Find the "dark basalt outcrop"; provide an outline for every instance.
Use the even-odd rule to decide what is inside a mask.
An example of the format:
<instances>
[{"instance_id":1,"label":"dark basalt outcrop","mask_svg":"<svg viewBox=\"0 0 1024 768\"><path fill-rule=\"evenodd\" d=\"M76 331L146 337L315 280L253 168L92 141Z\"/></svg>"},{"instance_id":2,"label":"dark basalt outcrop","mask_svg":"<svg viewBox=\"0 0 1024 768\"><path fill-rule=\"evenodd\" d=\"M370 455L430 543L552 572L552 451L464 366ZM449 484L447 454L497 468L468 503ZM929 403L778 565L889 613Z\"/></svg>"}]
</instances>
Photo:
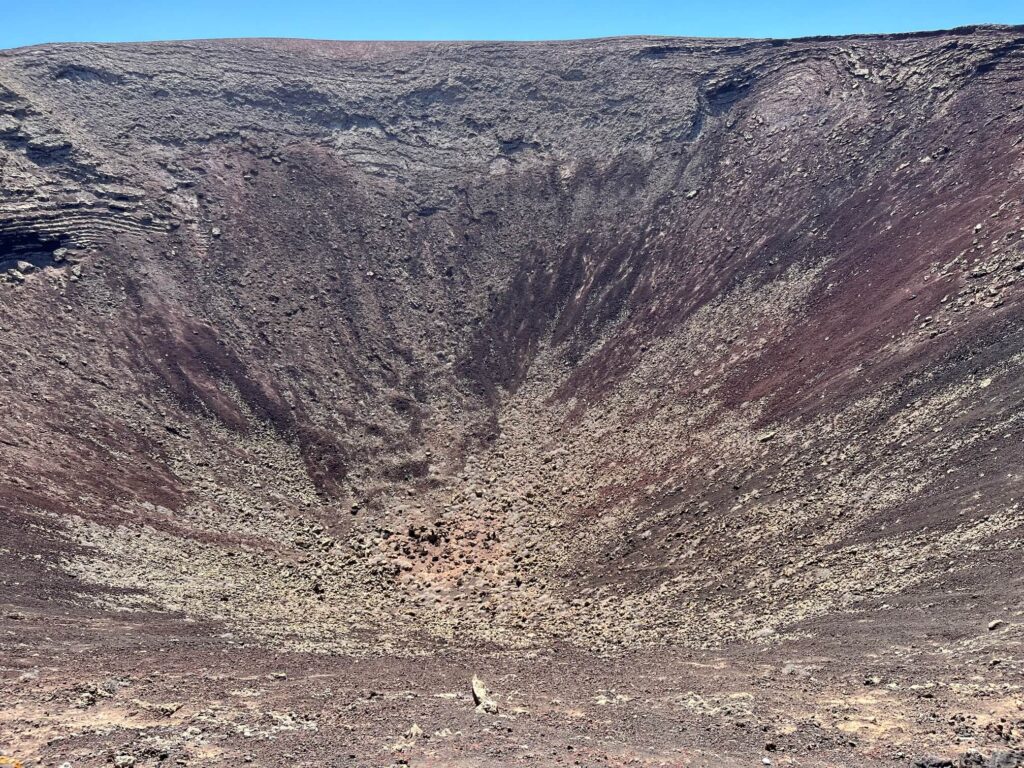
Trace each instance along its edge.
<instances>
[{"instance_id":1,"label":"dark basalt outcrop","mask_svg":"<svg viewBox=\"0 0 1024 768\"><path fill-rule=\"evenodd\" d=\"M52 764L255 764L590 765L864 765L1012 759L1024 739L1024 514L1021 510L1024 421L1024 29L981 27L917 35L769 41L635 38L559 43L340 43L280 40L48 46L0 52L0 481L0 673L11 696L0 708L0 755ZM498 703L475 713L469 681L479 671Z\"/></svg>"}]
</instances>

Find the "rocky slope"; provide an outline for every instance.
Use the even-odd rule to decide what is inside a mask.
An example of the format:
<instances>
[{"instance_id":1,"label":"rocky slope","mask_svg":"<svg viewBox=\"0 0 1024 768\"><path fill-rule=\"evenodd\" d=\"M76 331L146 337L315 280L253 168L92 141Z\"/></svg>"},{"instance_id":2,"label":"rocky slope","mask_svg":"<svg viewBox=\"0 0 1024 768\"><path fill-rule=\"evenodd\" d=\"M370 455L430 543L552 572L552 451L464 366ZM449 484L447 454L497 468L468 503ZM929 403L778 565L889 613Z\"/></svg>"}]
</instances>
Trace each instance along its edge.
<instances>
[{"instance_id":1,"label":"rocky slope","mask_svg":"<svg viewBox=\"0 0 1024 768\"><path fill-rule=\"evenodd\" d=\"M29 765L290 764L301 765L732 765L1019 764L1024 734L1024 513L1021 509L1024 420L1024 29L984 27L918 35L769 41L638 38L538 44L251 41L51 46L0 52L0 508L2 575L0 753ZM469 679L479 672L498 702L474 711Z\"/></svg>"}]
</instances>

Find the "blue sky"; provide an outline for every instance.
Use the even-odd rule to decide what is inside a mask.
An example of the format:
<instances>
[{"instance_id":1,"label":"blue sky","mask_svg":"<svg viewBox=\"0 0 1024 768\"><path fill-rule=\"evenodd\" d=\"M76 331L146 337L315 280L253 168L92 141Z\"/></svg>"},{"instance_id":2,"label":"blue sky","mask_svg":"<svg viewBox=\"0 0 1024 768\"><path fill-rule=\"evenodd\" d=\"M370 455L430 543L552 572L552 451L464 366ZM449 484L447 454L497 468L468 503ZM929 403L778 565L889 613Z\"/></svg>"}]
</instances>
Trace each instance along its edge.
<instances>
[{"instance_id":1,"label":"blue sky","mask_svg":"<svg viewBox=\"0 0 1024 768\"><path fill-rule=\"evenodd\" d=\"M893 32L943 28L976 23L1024 23L1024 0L669 0L484 0L480 2L413 0L181 0L0 0L0 48L56 41L110 41L258 36L351 39L555 39L634 34L709 36L778 37L863 32Z\"/></svg>"}]
</instances>

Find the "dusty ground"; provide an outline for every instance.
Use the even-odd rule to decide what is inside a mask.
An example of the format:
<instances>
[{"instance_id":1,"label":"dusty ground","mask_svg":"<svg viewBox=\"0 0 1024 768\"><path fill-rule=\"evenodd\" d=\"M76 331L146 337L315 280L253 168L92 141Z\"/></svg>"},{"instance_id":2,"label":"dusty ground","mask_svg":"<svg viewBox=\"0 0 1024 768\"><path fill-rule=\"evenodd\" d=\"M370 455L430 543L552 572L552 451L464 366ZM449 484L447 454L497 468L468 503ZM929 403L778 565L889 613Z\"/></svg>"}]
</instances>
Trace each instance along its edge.
<instances>
[{"instance_id":1,"label":"dusty ground","mask_svg":"<svg viewBox=\"0 0 1024 768\"><path fill-rule=\"evenodd\" d=\"M0 757L27 765L568 765L1017 766L1024 762L1024 514L1021 510L1024 373L1024 30L979 28L920 35L764 42L637 38L550 44L378 44L230 41L113 46L61 45L0 52L0 619ZM478 707L470 683L476 674L495 703Z\"/></svg>"}]
</instances>

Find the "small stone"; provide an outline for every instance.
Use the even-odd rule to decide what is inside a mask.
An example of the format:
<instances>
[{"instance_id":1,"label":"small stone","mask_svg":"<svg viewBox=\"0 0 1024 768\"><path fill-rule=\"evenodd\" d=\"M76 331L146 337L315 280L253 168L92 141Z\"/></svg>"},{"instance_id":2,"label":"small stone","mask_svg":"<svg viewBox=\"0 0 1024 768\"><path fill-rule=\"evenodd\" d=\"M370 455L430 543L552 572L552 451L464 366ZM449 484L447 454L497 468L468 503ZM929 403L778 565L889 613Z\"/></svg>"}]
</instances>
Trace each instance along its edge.
<instances>
[{"instance_id":1,"label":"small stone","mask_svg":"<svg viewBox=\"0 0 1024 768\"><path fill-rule=\"evenodd\" d=\"M476 711L481 713L498 714L498 709L497 704L491 696L484 683L481 679L474 675L471 682L474 701L476 704Z\"/></svg>"},{"instance_id":2,"label":"small stone","mask_svg":"<svg viewBox=\"0 0 1024 768\"><path fill-rule=\"evenodd\" d=\"M15 267L17 271L23 274L28 274L34 271L35 267L32 263L25 261L18 260L16 263Z\"/></svg>"},{"instance_id":3,"label":"small stone","mask_svg":"<svg viewBox=\"0 0 1024 768\"><path fill-rule=\"evenodd\" d=\"M1004 625L1006 623L1002 620L994 620L988 624L988 630L993 631Z\"/></svg>"},{"instance_id":4,"label":"small stone","mask_svg":"<svg viewBox=\"0 0 1024 768\"><path fill-rule=\"evenodd\" d=\"M211 231L211 235L216 238L220 237L222 235L222 231L217 227L213 227Z\"/></svg>"}]
</instances>

